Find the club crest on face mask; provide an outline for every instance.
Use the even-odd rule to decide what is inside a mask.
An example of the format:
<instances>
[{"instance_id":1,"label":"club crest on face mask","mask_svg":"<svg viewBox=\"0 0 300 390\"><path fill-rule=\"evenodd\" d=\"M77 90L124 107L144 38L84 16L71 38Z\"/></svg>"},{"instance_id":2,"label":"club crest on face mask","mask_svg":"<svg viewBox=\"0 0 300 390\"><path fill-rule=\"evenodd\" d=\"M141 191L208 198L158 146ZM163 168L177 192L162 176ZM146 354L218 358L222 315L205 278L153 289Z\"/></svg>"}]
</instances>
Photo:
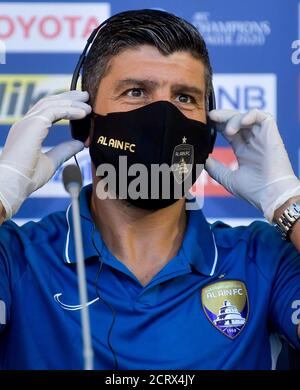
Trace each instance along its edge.
<instances>
[{"instance_id":1,"label":"club crest on face mask","mask_svg":"<svg viewBox=\"0 0 300 390\"><path fill-rule=\"evenodd\" d=\"M173 153L172 160L172 167L174 178L179 185L191 174L193 166L194 156L194 149L193 145L186 143L188 139L184 136L182 139L182 144L175 146Z\"/></svg>"},{"instance_id":2,"label":"club crest on face mask","mask_svg":"<svg viewBox=\"0 0 300 390\"><path fill-rule=\"evenodd\" d=\"M124 199L138 207L146 209L158 209L169 206L183 197L189 190L195 182L204 168L204 164L211 150L210 125L188 118L172 103L165 101L159 101L131 111L110 113L106 115L92 114L93 135L89 153L96 170L96 175L102 177L97 186L97 196L104 199L108 197Z\"/></svg>"}]
</instances>

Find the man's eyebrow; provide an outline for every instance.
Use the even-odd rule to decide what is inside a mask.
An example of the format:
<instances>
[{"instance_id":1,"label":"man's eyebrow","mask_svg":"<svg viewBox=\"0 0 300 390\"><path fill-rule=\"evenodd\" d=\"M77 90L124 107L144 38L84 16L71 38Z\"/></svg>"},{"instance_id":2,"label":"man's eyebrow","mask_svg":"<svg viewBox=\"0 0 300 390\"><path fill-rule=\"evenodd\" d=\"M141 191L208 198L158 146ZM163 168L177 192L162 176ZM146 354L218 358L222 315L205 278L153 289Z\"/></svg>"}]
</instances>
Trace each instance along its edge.
<instances>
[{"instance_id":1,"label":"man's eyebrow","mask_svg":"<svg viewBox=\"0 0 300 390\"><path fill-rule=\"evenodd\" d=\"M178 84L172 85L171 89L173 93L189 93L195 95L196 95L200 98L202 98L204 95L204 91L200 88L191 85L183 84L185 83L180 83Z\"/></svg>"},{"instance_id":2,"label":"man's eyebrow","mask_svg":"<svg viewBox=\"0 0 300 390\"><path fill-rule=\"evenodd\" d=\"M159 82L154 80L148 79L144 79L128 78L126 79L118 80L113 90L117 93L121 91L127 87L132 87L150 89L154 89L159 86ZM189 93L195 95L199 98L201 98L204 96L204 92L202 89L195 86L184 83L176 83L171 86L171 91L174 93Z\"/></svg>"},{"instance_id":3,"label":"man's eyebrow","mask_svg":"<svg viewBox=\"0 0 300 390\"><path fill-rule=\"evenodd\" d=\"M114 90L117 92L121 91L124 87L134 86L138 88L152 88L152 89L160 85L159 84L159 83L153 80L145 79L139 79L130 78L126 79L118 80L116 84L115 85Z\"/></svg>"}]
</instances>

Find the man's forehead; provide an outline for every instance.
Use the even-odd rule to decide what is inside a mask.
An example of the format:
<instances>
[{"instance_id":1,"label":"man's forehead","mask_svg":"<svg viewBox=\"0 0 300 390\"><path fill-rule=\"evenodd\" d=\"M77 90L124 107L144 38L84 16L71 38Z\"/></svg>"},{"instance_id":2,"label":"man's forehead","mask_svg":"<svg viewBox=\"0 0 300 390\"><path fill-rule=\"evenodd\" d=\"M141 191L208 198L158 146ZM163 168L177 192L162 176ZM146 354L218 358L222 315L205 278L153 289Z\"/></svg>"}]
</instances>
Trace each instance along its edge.
<instances>
[{"instance_id":1,"label":"man's forehead","mask_svg":"<svg viewBox=\"0 0 300 390\"><path fill-rule=\"evenodd\" d=\"M102 79L109 78L111 85L114 89L121 89L130 85L137 85L148 88L163 87L167 86L173 89L184 87L191 88L198 88L198 90L191 91L201 95L205 89L205 68L201 60L194 57L189 51L176 51L169 55L164 55L155 47L148 45L141 45L136 47L123 49L122 51L111 58L105 73Z\"/></svg>"},{"instance_id":2,"label":"man's forehead","mask_svg":"<svg viewBox=\"0 0 300 390\"><path fill-rule=\"evenodd\" d=\"M130 61L131 63L148 62L152 62L157 63L158 66L172 64L179 66L184 66L187 68L199 68L200 70L204 70L204 65L201 59L195 57L190 51L186 50L178 50L168 54L163 53L154 46L150 45L139 45L137 46L128 48L124 48L119 52L112 57L108 63L109 67L114 67L115 63L119 63L122 62L123 67L118 69L120 70L127 65L126 60Z\"/></svg>"}]
</instances>

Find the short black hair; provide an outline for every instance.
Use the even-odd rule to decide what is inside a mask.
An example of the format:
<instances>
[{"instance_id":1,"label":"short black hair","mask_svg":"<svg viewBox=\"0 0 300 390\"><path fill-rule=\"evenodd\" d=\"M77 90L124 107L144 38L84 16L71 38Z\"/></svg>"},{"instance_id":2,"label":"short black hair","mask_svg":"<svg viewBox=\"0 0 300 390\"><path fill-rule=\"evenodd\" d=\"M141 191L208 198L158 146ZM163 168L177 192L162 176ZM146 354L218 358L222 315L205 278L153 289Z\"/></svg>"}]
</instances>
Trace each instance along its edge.
<instances>
[{"instance_id":1,"label":"short black hair","mask_svg":"<svg viewBox=\"0 0 300 390\"><path fill-rule=\"evenodd\" d=\"M93 106L95 102L100 82L108 67L109 61L123 50L146 44L156 47L163 55L168 55L178 51L187 51L194 57L202 61L205 67L205 75L206 101L212 89L212 70L206 45L204 40L198 31L193 25L181 18L169 13L160 10L144 9L142 10L134 10L122 12L112 16L105 23L98 33L88 53L83 65L82 78L82 89L88 91L90 98L90 104Z\"/></svg>"}]
</instances>

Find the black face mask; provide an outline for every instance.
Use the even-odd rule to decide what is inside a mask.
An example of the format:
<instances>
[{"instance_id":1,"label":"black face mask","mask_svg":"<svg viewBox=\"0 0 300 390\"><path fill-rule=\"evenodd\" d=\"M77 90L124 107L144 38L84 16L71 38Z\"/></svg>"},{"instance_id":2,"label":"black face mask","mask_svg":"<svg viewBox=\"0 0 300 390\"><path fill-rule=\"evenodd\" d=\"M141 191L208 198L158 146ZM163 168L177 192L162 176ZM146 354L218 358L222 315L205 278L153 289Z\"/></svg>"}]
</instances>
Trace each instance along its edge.
<instances>
[{"instance_id":1,"label":"black face mask","mask_svg":"<svg viewBox=\"0 0 300 390\"><path fill-rule=\"evenodd\" d=\"M92 161L96 168L104 164L110 164L114 167L116 174L116 183L112 183L108 180L110 188L115 193L117 198L125 199L129 202L138 207L146 209L159 209L171 205L183 196L197 179L213 146L210 126L201 122L187 118L175 105L166 101L159 101L128 112L122 112L110 113L105 116L94 114L92 118L93 136L90 148L90 154ZM165 164L169 167L173 167L169 176L169 183L163 175L156 181L151 180L151 174L152 164ZM127 176L127 170L134 168L134 164L143 164L147 170L148 176L143 189L137 184L140 171L134 176ZM133 195L130 186L140 191L140 196ZM96 174L103 177L103 173ZM119 179L123 180L120 185Z\"/></svg>"}]
</instances>

